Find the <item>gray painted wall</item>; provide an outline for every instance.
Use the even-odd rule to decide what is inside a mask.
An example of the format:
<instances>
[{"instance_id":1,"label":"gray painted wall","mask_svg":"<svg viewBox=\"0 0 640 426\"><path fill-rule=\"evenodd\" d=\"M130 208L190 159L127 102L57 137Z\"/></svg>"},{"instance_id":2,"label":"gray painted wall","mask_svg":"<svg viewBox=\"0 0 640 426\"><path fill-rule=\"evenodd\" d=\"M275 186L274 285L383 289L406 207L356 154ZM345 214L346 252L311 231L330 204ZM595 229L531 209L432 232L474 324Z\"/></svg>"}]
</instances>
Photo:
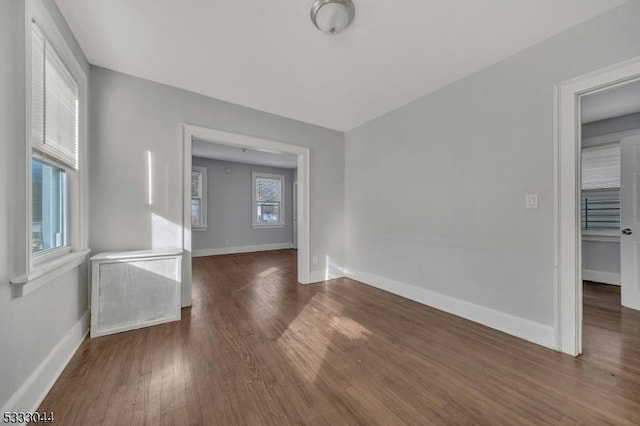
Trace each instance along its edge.
<instances>
[{"instance_id":1,"label":"gray painted wall","mask_svg":"<svg viewBox=\"0 0 640 426\"><path fill-rule=\"evenodd\" d=\"M640 113L635 113L613 118L587 123L582 126L582 137L587 138L601 136L618 132L622 132L640 128Z\"/></svg>"},{"instance_id":2,"label":"gray painted wall","mask_svg":"<svg viewBox=\"0 0 640 426\"><path fill-rule=\"evenodd\" d=\"M585 241L583 241L582 260L583 258L583 270L620 274L621 269L620 246L619 242Z\"/></svg>"},{"instance_id":3,"label":"gray painted wall","mask_svg":"<svg viewBox=\"0 0 640 426\"><path fill-rule=\"evenodd\" d=\"M317 256L322 261L310 267L312 272L324 270L325 255L339 265L343 264L344 232L344 137L342 133L231 104L182 90L97 67L91 67L90 138L93 144L90 155L91 169L91 224L90 245L95 252L104 251L182 246L182 139L181 122L274 140L310 148L310 200L311 220L310 227L311 245L310 256ZM147 159L150 152L152 162L152 183L148 182ZM149 185L153 193L151 206L149 202Z\"/></svg>"},{"instance_id":4,"label":"gray painted wall","mask_svg":"<svg viewBox=\"0 0 640 426\"><path fill-rule=\"evenodd\" d=\"M640 55L640 2L630 2L581 25L577 26L449 86L415 101L349 132L346 137L346 246L348 267L420 287L550 326L554 323L553 152L554 84L565 80ZM540 209L525 210L525 193L539 193Z\"/></svg>"},{"instance_id":5,"label":"gray painted wall","mask_svg":"<svg viewBox=\"0 0 640 426\"><path fill-rule=\"evenodd\" d=\"M285 169L245 164L193 157L192 165L207 167L207 214L208 226L206 231L194 231L192 235L192 250L211 249L292 242L292 223L293 169ZM256 229L252 228L252 172L260 172L285 175L284 197L285 215L285 227L281 228ZM230 169L231 173L226 174L225 169Z\"/></svg>"},{"instance_id":6,"label":"gray painted wall","mask_svg":"<svg viewBox=\"0 0 640 426\"><path fill-rule=\"evenodd\" d=\"M26 218L24 213L25 197L20 195L20 189L25 183L25 143L26 139L25 128L25 7L24 0L1 0L0 6L0 122L0 213L0 256L0 408L4 405L84 314L87 310L87 272L85 266L75 269L20 299L13 296L9 281L16 270L18 255L25 247L24 235L16 233ZM89 74L88 64L57 8L52 0L45 0L45 4L85 70ZM35 407L11 407L26 411Z\"/></svg>"}]
</instances>

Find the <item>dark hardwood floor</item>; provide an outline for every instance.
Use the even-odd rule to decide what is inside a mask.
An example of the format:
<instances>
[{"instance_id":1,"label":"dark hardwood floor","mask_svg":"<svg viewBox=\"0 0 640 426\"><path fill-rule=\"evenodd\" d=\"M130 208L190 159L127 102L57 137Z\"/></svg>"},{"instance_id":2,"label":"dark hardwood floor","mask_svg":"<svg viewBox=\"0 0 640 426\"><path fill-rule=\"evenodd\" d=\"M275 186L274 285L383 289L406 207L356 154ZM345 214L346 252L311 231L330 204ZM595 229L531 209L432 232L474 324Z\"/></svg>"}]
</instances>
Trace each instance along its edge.
<instances>
[{"instance_id":1,"label":"dark hardwood floor","mask_svg":"<svg viewBox=\"0 0 640 426\"><path fill-rule=\"evenodd\" d=\"M585 281L583 287L584 291L583 338L583 358L590 363L608 371L613 375L636 381L636 389L640 389L640 311L627 308L621 306L621 298L620 287L616 286ZM640 415L636 424L640 424Z\"/></svg>"},{"instance_id":2,"label":"dark hardwood floor","mask_svg":"<svg viewBox=\"0 0 640 426\"><path fill-rule=\"evenodd\" d=\"M182 321L85 341L39 409L54 412L59 425L193 424L212 425L261 424L368 425L429 424L620 424L640 423L640 315L615 305L615 289L585 285L585 354L577 359L567 356L345 278L305 287L295 283L295 251L285 251L210 257L194 259L194 306L182 312Z\"/></svg>"}]
</instances>

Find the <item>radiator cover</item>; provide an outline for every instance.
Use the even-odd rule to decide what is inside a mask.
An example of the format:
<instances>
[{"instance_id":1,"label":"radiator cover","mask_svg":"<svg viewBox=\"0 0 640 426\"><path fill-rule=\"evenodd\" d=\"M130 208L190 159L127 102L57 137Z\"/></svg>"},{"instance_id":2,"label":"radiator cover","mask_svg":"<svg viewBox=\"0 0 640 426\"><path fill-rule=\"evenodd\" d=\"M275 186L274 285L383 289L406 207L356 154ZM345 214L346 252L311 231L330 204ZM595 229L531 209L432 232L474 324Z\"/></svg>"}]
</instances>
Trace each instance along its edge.
<instances>
[{"instance_id":1,"label":"radiator cover","mask_svg":"<svg viewBox=\"0 0 640 426\"><path fill-rule=\"evenodd\" d=\"M180 320L180 298L182 251L146 250L144 251L101 253L91 258L91 291L90 295L91 313L91 325L90 334L92 338L139 328Z\"/></svg>"}]
</instances>

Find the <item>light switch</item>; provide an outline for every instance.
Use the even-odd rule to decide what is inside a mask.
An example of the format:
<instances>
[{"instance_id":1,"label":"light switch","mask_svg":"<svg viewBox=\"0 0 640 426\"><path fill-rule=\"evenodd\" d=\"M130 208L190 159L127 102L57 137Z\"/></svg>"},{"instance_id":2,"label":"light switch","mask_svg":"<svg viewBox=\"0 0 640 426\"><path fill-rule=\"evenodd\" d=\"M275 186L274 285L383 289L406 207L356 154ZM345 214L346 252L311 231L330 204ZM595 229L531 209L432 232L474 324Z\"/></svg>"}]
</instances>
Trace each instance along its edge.
<instances>
[{"instance_id":1,"label":"light switch","mask_svg":"<svg viewBox=\"0 0 640 426\"><path fill-rule=\"evenodd\" d=\"M525 197L525 207L528 209L537 209L538 207L538 194L526 194Z\"/></svg>"}]
</instances>

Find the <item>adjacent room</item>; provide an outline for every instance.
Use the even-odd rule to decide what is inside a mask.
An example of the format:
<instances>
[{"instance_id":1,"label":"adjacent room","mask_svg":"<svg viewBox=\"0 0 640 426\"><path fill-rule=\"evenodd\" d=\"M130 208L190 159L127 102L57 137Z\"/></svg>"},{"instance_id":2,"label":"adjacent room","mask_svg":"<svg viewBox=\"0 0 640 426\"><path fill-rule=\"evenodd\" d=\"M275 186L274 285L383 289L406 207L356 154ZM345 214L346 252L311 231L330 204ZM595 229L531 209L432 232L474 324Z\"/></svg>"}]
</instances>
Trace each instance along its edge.
<instances>
[{"instance_id":1,"label":"adjacent room","mask_svg":"<svg viewBox=\"0 0 640 426\"><path fill-rule=\"evenodd\" d=\"M440 0L395 2L380 0L215 0L1 0L0 9L0 263L0 414L6 424L104 425L579 424L637 425L640 417L640 35L640 2L633 0Z\"/></svg>"},{"instance_id":2,"label":"adjacent room","mask_svg":"<svg viewBox=\"0 0 640 426\"><path fill-rule=\"evenodd\" d=\"M584 303L583 331L584 337L583 352L605 362L611 357L623 358L637 355L632 351L627 354L626 349L633 346L633 339L638 335L639 305L633 291L638 282L635 249L634 225L637 205L635 177L635 146L640 143L640 82L634 82L603 89L581 98L581 220L582 271ZM619 345L611 345L611 335L619 339Z\"/></svg>"},{"instance_id":3,"label":"adjacent room","mask_svg":"<svg viewBox=\"0 0 640 426\"><path fill-rule=\"evenodd\" d=\"M198 257L222 254L242 253L296 248L297 231L296 206L297 198L293 191L297 186L297 156L289 154L279 154L197 140L192 143L192 184L191 205L192 257Z\"/></svg>"}]
</instances>

